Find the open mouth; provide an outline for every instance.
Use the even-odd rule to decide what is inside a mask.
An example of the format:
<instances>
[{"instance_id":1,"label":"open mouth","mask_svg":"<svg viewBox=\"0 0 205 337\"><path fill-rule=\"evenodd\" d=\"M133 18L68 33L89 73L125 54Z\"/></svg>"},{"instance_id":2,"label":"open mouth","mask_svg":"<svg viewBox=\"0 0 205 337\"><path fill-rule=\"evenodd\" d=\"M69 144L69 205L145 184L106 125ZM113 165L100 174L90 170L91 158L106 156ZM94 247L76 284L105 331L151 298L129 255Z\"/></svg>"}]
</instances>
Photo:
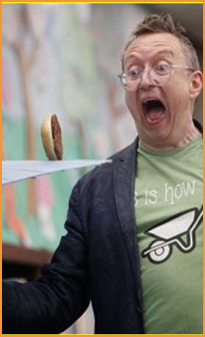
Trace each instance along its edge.
<instances>
[{"instance_id":1,"label":"open mouth","mask_svg":"<svg viewBox=\"0 0 205 337\"><path fill-rule=\"evenodd\" d=\"M165 106L160 99L147 99L142 102L143 112L146 119L150 124L156 124L160 122L163 118L165 114L165 110L166 110Z\"/></svg>"}]
</instances>

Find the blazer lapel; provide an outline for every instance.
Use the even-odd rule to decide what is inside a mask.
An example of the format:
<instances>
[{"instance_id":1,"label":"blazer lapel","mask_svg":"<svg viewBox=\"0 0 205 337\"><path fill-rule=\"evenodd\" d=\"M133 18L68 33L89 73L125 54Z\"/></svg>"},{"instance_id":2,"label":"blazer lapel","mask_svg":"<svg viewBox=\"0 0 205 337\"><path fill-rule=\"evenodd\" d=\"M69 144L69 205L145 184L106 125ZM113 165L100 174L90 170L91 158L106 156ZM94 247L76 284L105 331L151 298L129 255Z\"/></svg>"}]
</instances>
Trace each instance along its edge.
<instances>
[{"instance_id":1,"label":"blazer lapel","mask_svg":"<svg viewBox=\"0 0 205 337\"><path fill-rule=\"evenodd\" d=\"M138 138L136 141L120 153L117 158L113 158L114 170L114 184L116 204L120 221L121 229L124 236L125 242L127 249L134 278L136 279L136 287L138 294L138 298L141 303L140 278L140 266L139 255L137 247L137 236L135 216L134 205L135 172L136 170L136 157L138 142Z\"/></svg>"},{"instance_id":2,"label":"blazer lapel","mask_svg":"<svg viewBox=\"0 0 205 337\"><path fill-rule=\"evenodd\" d=\"M130 263L134 278L136 279L136 287L139 301L142 303L142 296L140 280L140 260L138 248L137 243L137 228L135 219L134 200L135 176L137 165L137 150L139 138L132 144L113 157L114 179L114 185L116 204L117 209L119 217L121 229L125 240L125 244L127 248L128 256L129 254ZM194 119L194 124L203 135L203 129L201 124Z\"/></svg>"}]
</instances>

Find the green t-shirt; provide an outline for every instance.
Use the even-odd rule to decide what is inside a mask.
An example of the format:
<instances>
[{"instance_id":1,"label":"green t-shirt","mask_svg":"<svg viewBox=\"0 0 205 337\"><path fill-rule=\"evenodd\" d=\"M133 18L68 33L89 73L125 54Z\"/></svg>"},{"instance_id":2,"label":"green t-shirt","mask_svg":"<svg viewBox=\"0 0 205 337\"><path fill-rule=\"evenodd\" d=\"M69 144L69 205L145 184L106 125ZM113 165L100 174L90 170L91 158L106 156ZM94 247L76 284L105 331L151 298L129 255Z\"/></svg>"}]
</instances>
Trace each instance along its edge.
<instances>
[{"instance_id":1,"label":"green t-shirt","mask_svg":"<svg viewBox=\"0 0 205 337\"><path fill-rule=\"evenodd\" d=\"M138 151L138 165L136 174L135 197L135 210L137 226L137 237L139 245L141 266L141 276L143 299L143 315L146 334L203 334L203 328L203 199L203 144L202 135L193 141L186 145L171 151L163 152L150 151L140 144Z\"/></svg>"}]
</instances>

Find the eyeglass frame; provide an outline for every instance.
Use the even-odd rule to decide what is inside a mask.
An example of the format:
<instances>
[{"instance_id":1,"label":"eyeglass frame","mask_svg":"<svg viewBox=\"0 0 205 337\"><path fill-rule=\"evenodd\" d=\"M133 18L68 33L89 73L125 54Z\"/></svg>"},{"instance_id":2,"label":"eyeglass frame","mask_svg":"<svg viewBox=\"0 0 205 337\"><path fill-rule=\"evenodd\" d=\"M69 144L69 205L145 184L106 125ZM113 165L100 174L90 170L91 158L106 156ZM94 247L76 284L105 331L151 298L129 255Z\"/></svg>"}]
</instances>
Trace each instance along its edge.
<instances>
[{"instance_id":1,"label":"eyeglass frame","mask_svg":"<svg viewBox=\"0 0 205 337\"><path fill-rule=\"evenodd\" d=\"M168 83L171 77L171 72L176 68L188 70L192 72L193 72L196 70L188 66L168 64L165 65L169 68L169 78L168 78L166 83L162 84L158 84L154 82L152 83L156 85L154 86L159 86L163 87L164 85ZM122 86L126 89L132 91L136 90L137 85L135 88L131 89L124 83L123 82L123 76L129 71L123 71L122 73L117 75L117 76L120 80ZM139 75L136 80L138 80L142 75L145 69L144 67L139 71ZM148 75L150 76L150 72L155 64L154 64L151 66L150 67ZM152 81L152 77L150 77L151 83Z\"/></svg>"}]
</instances>

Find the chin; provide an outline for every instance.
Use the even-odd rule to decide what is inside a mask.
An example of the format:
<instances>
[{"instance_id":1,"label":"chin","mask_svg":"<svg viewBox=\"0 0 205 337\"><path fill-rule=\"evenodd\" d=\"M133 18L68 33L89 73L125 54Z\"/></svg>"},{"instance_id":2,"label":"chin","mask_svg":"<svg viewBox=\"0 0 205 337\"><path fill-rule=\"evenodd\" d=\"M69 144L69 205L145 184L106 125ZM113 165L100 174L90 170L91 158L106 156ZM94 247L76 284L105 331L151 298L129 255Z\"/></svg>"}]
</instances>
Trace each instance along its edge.
<instances>
[{"instance_id":1,"label":"chin","mask_svg":"<svg viewBox=\"0 0 205 337\"><path fill-rule=\"evenodd\" d=\"M146 132L146 136L145 136L141 138L142 140L144 139L146 144L150 144L150 146L154 145L158 146L156 145L162 146L167 144L170 134L169 132L164 132L164 130L161 130L161 132L156 130L157 131L151 132Z\"/></svg>"}]
</instances>

